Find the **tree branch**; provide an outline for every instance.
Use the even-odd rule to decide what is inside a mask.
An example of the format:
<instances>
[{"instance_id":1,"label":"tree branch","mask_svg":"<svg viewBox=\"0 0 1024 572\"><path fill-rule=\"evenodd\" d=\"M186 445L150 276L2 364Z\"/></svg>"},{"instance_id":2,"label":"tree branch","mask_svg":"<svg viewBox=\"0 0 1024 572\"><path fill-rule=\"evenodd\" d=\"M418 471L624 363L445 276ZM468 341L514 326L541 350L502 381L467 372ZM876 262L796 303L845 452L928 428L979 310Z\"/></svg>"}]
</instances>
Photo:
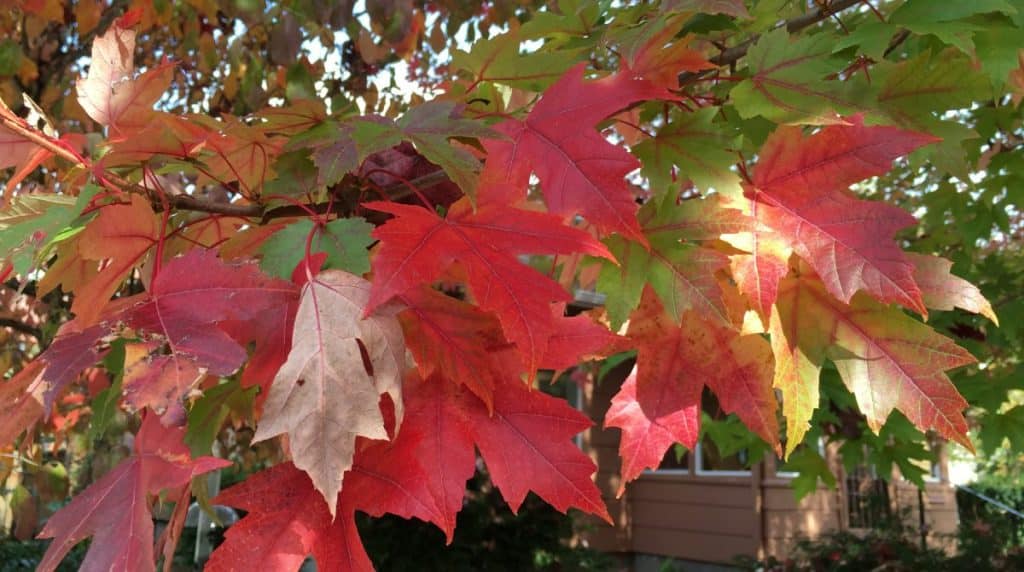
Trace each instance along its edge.
<instances>
[{"instance_id":1,"label":"tree branch","mask_svg":"<svg viewBox=\"0 0 1024 572\"><path fill-rule=\"evenodd\" d=\"M20 333L30 335L38 340L42 340L42 333L40 329L11 318L0 318L0 327L6 327Z\"/></svg>"},{"instance_id":2,"label":"tree branch","mask_svg":"<svg viewBox=\"0 0 1024 572\"><path fill-rule=\"evenodd\" d=\"M242 204L205 200L189 195L170 195L166 200L169 208L238 217L261 219L262 223L277 218L300 216L308 213L307 209L320 213L327 212L327 204L310 203L303 208L297 205L289 205L267 209L265 205L257 204ZM73 152L59 142L31 127L15 116L0 113L0 125L42 147L60 158L93 172L93 166L89 161ZM144 195L151 201L156 212L163 211L163 200L154 192L108 171L103 171L103 177L106 182L112 183L120 191L133 192ZM444 170L439 169L408 182L418 188L427 188L442 182L448 178ZM409 197L412 192L404 181L383 188L383 192L392 200L399 200Z\"/></svg>"},{"instance_id":3,"label":"tree branch","mask_svg":"<svg viewBox=\"0 0 1024 572\"><path fill-rule=\"evenodd\" d=\"M820 7L787 21L783 24L789 33L794 33L826 19L848 8L861 3L863 0L834 0L825 7ZM744 57L751 46L758 40L759 34L737 45L726 49L716 56L709 59L710 62L720 67L730 65ZM707 74L713 70L706 70L699 72L684 72L678 75L679 84L683 85Z\"/></svg>"}]
</instances>

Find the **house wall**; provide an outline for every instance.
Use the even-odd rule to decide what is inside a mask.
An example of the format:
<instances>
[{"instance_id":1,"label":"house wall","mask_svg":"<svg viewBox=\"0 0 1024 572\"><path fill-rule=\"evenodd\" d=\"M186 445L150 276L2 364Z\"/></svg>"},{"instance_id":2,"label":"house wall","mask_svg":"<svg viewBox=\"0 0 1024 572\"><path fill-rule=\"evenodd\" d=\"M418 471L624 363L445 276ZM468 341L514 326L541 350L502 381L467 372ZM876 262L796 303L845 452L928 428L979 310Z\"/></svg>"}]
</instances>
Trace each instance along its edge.
<instances>
[{"instance_id":1,"label":"house wall","mask_svg":"<svg viewBox=\"0 0 1024 572\"><path fill-rule=\"evenodd\" d=\"M797 541L845 528L847 507L843 485L844 472L836 449L825 450L825 456L839 482L836 489L820 488L797 502L789 478L777 475L773 458L758 464L748 476L731 476L696 474L692 454L688 472L646 472L628 486L621 497L616 497L620 484L619 429L602 429L603 419L611 400L632 366L628 362L605 377L603 382L583 389L581 405L596 425L582 435L582 447L598 466L596 480L616 527L589 517L579 539L590 546L607 552L649 554L695 561L729 563L738 555L785 557ZM957 525L955 493L947 481L928 483L925 492L925 516L930 530L929 542L937 546L946 546ZM915 524L919 515L916 486L896 477L889 492L895 510L907 506Z\"/></svg>"}]
</instances>

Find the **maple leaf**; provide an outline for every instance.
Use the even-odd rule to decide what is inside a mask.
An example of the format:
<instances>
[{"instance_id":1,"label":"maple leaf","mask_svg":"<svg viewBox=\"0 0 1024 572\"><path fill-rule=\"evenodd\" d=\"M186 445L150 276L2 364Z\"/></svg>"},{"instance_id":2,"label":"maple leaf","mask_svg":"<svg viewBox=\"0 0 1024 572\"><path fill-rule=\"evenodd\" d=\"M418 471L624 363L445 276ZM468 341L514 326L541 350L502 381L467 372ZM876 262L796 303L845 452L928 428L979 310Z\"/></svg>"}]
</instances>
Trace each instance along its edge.
<instances>
[{"instance_id":1,"label":"maple leaf","mask_svg":"<svg viewBox=\"0 0 1024 572\"><path fill-rule=\"evenodd\" d=\"M548 90L523 121L510 120L497 125L494 129L508 136L508 141L485 141L488 155L479 193L482 199L489 191L484 181L501 181L525 193L531 173L537 173L549 212L568 217L580 214L604 233L618 232L625 237L644 242L635 215L638 207L634 195L624 177L639 166L639 162L626 151L608 142L593 126L610 115L634 102L651 99L672 99L671 94L647 81L622 73L589 82L583 81L584 65L580 64L567 72Z\"/></svg>"},{"instance_id":2,"label":"maple leaf","mask_svg":"<svg viewBox=\"0 0 1024 572\"><path fill-rule=\"evenodd\" d=\"M126 327L151 336L150 343L134 347L147 348L151 353L136 353L125 379L127 399L137 407L150 406L160 411L170 410L172 414L168 421L181 418L183 411L180 400L191 388L202 370L221 375L231 374L245 361L245 349L217 325L230 320L248 322L256 320L275 309L286 308L296 298L296 290L290 284L265 277L252 263L225 264L212 252L193 250L168 262L154 281L149 293L115 301L101 315L99 324L86 327L77 319L63 326L49 348L39 357L47 366L33 387L42 388L45 408L49 410L57 396L87 367L95 364L99 357L98 343L103 336ZM167 354L157 351L164 342L167 347Z\"/></svg>"},{"instance_id":3,"label":"maple leaf","mask_svg":"<svg viewBox=\"0 0 1024 572\"><path fill-rule=\"evenodd\" d=\"M0 170L16 166L15 174L5 182L5 189L13 189L33 170L53 154L48 150L21 134L5 126L0 125ZM26 123L12 112L4 101L0 101L0 117L22 124Z\"/></svg>"},{"instance_id":4,"label":"maple leaf","mask_svg":"<svg viewBox=\"0 0 1024 572\"><path fill-rule=\"evenodd\" d=\"M921 290L923 299L926 306L933 309L948 311L957 307L986 317L998 325L998 319L990 303L981 293L977 287L963 279L951 274L952 262L943 258L913 253L906 253L908 258L914 266L914 278Z\"/></svg>"},{"instance_id":5,"label":"maple leaf","mask_svg":"<svg viewBox=\"0 0 1024 572\"><path fill-rule=\"evenodd\" d=\"M493 404L493 393L496 377L510 371L518 371L523 367L512 347L501 334L500 325L494 316L472 305L455 299L423 285L408 291L398 298L407 307L399 316L410 351L423 378L430 378L435 373L456 383L464 384L490 408Z\"/></svg>"},{"instance_id":6,"label":"maple leaf","mask_svg":"<svg viewBox=\"0 0 1024 572\"><path fill-rule=\"evenodd\" d=\"M679 85L679 74L687 71L694 72L714 68L716 65L710 63L700 53L689 48L689 37L676 38L687 16L672 17L652 19L647 26L642 28L631 48L624 52L623 71L627 71L635 76L646 80L663 89L677 89Z\"/></svg>"},{"instance_id":7,"label":"maple leaf","mask_svg":"<svg viewBox=\"0 0 1024 572\"><path fill-rule=\"evenodd\" d=\"M465 393L462 397L459 406L493 481L512 510L517 512L528 492L532 491L561 512L573 507L598 516L612 523L599 492L591 478L597 467L570 439L593 424L586 416L571 407L562 399L552 397L530 388L517 379L504 379L495 387L493 415L478 398Z\"/></svg>"},{"instance_id":8,"label":"maple leaf","mask_svg":"<svg viewBox=\"0 0 1024 572\"><path fill-rule=\"evenodd\" d=\"M451 538L457 512L460 508L466 480L474 473L473 444L479 449L493 482L515 513L530 490L563 513L573 506L611 522L599 492L591 477L597 467L570 439L592 425L591 421L564 401L531 389L517 379L504 376L495 386L492 412L477 397L456 387L453 383L438 376L424 380L411 376L406 380L405 393L409 398L408 419L392 448L400 452L388 454L393 463L408 463L403 459L415 459L419 464L414 470L392 469L389 474L393 483L412 489L426 484L434 504L428 508L411 507L403 513L433 521ZM406 437L407 424L412 436Z\"/></svg>"},{"instance_id":9,"label":"maple leaf","mask_svg":"<svg viewBox=\"0 0 1024 572\"><path fill-rule=\"evenodd\" d=\"M173 65L164 63L136 77L134 63L136 32L123 26L124 21L118 21L93 42L89 71L87 77L76 82L79 103L89 116L100 124L118 131L145 126L154 104L168 88L172 79Z\"/></svg>"},{"instance_id":10,"label":"maple leaf","mask_svg":"<svg viewBox=\"0 0 1024 572\"><path fill-rule=\"evenodd\" d=\"M245 569L298 570L307 556L312 554L320 570L372 571L373 567L363 548L355 525L353 509L347 497L343 496L336 515L330 511L320 492L313 485L308 475L290 463L284 463L252 475L242 482L220 493L212 502L245 510L249 514L227 530L224 542L212 554L204 569L210 572Z\"/></svg>"},{"instance_id":11,"label":"maple leaf","mask_svg":"<svg viewBox=\"0 0 1024 572\"><path fill-rule=\"evenodd\" d=\"M642 162L643 171L650 181L651 188L656 190L678 188L682 181L690 180L701 190L714 189L722 193L730 193L740 189L740 177L732 168L738 159L733 149L741 148L741 138L737 130L726 123L713 122L718 114L716 108L706 108L687 113L675 113L653 138L649 138L632 147L632 151Z\"/></svg>"},{"instance_id":12,"label":"maple leaf","mask_svg":"<svg viewBox=\"0 0 1024 572\"><path fill-rule=\"evenodd\" d=\"M391 214L395 217L376 229L373 236L382 242L372 264L375 278L367 313L393 297L439 278L444 271L457 261L465 270L470 291L481 308L496 313L508 340L516 344L528 372L535 372L545 353L551 332L552 316L549 303L553 301L570 301L570 297L557 283L521 263L516 256L525 253L543 253L562 254L581 252L607 258L612 257L606 248L587 233L564 226L556 215L519 210L495 204L482 204L474 213L465 201L454 205L445 218L420 207L392 203L374 202L363 204L368 208Z\"/></svg>"},{"instance_id":13,"label":"maple leaf","mask_svg":"<svg viewBox=\"0 0 1024 572\"><path fill-rule=\"evenodd\" d=\"M742 117L749 118L759 115L778 123L803 123L819 125L840 124L847 123L836 112L849 113L863 110L872 94L872 89L859 74L844 81L824 79L844 66L845 60L839 62L833 54L834 40L827 33L791 40L784 26L761 36L755 45L750 48L745 59L749 62L750 77L731 90L730 97Z\"/></svg>"},{"instance_id":14,"label":"maple leaf","mask_svg":"<svg viewBox=\"0 0 1024 572\"><path fill-rule=\"evenodd\" d=\"M420 498L432 501L435 518L430 520L444 532L449 543L453 538L457 513L462 509L467 480L473 476L476 466L472 428L461 413L459 394L455 384L439 376L423 379L408 375L403 392L408 407L401 432L396 439L389 473L393 482L414 491L426 486L427 494ZM418 465L417 470L394 470L396 464L399 469L407 469L404 459L414 459Z\"/></svg>"},{"instance_id":15,"label":"maple leaf","mask_svg":"<svg viewBox=\"0 0 1024 572\"><path fill-rule=\"evenodd\" d=\"M887 172L893 159L936 140L932 136L885 126L864 126L860 116L850 117L850 125L829 126L805 139L796 127L779 127L768 139L762 149L749 194L757 203L755 213L758 221L773 231L818 272L830 293L843 302L848 302L856 291L864 290L883 302L896 302L922 314L926 312L919 289L913 278L913 267L892 237L895 232L916 222L912 216L899 208L882 203L856 199L845 189L852 183ZM762 312L771 300L763 295L756 299ZM771 253L781 260L776 248ZM774 271L773 279L782 276Z\"/></svg>"},{"instance_id":16,"label":"maple leaf","mask_svg":"<svg viewBox=\"0 0 1024 572\"><path fill-rule=\"evenodd\" d=\"M604 263L598 279L598 290L607 295L606 307L613 326L621 325L639 302L645 285L650 284L676 321L689 309L697 310L702 316L728 322L720 287L714 273L728 265L728 258L723 254L690 241L712 239L724 232L736 232L747 227L750 222L738 210L725 208L715 199L685 201L678 206L669 194L662 199L650 201L641 210L639 215L648 247L644 247L615 236L606 240L619 265Z\"/></svg>"},{"instance_id":17,"label":"maple leaf","mask_svg":"<svg viewBox=\"0 0 1024 572\"><path fill-rule=\"evenodd\" d=\"M631 318L629 336L638 347L637 368L613 399L605 420L605 427L617 427L623 430L619 454L623 458L623 486L647 468L657 468L671 444L679 442L691 449L695 448L699 433L701 394L705 385L711 388L725 413L735 413L756 434L771 445L778 443L777 406L772 388L772 364L771 347L758 335L742 335L730 327L701 318L694 312L686 312L680 325L674 324L656 297L648 289L639 308Z\"/></svg>"},{"instance_id":18,"label":"maple leaf","mask_svg":"<svg viewBox=\"0 0 1024 572\"><path fill-rule=\"evenodd\" d=\"M320 273L304 287L295 321L292 349L273 382L255 437L257 442L284 433L289 434L293 460L297 467L309 473L316 488L322 492L333 516L344 472L351 467L356 438L389 439L379 404L381 394L389 394L395 407L397 422L402 419L401 377L405 362L405 347L400 326L395 315L397 308L381 308L373 317L362 318L370 297L370 283L346 272L331 270Z\"/></svg>"},{"instance_id":19,"label":"maple leaf","mask_svg":"<svg viewBox=\"0 0 1024 572\"><path fill-rule=\"evenodd\" d=\"M622 430L619 451L622 462L621 472L623 476L616 496L621 497L628 482L636 478L647 468L656 469L661 463L666 451L676 443L695 443L698 438L701 402L700 384L681 383L677 380L655 378L653 383L646 383L643 391L638 393L638 369L634 368L612 400L605 417L605 427L616 427Z\"/></svg>"},{"instance_id":20,"label":"maple leaf","mask_svg":"<svg viewBox=\"0 0 1024 572\"><path fill-rule=\"evenodd\" d=\"M85 259L97 261L110 261L95 277L75 290L75 297L72 310L83 325L94 323L99 317L103 309L130 271L138 264L140 259L159 240L160 228L151 208L145 199L137 195L132 195L129 204L119 204L102 207L99 215L84 228L79 239L79 253Z\"/></svg>"},{"instance_id":21,"label":"maple leaf","mask_svg":"<svg viewBox=\"0 0 1024 572\"><path fill-rule=\"evenodd\" d=\"M951 340L894 308L882 305L861 294L854 296L848 307L829 295L821 281L812 275L788 278L783 281L769 328L776 367L773 384L783 393L783 405L789 433L787 447L789 451L802 441L811 414L818 403L818 377L825 358L834 362L844 382L854 395L872 430L877 432L893 409L898 409L921 430L934 429L942 436L972 449L963 412L967 405L944 372L949 369L972 363L976 360Z\"/></svg>"},{"instance_id":22,"label":"maple leaf","mask_svg":"<svg viewBox=\"0 0 1024 572\"><path fill-rule=\"evenodd\" d=\"M554 82L577 61L580 53L580 49L563 49L552 51L529 51L521 54L520 44L529 38L524 36L518 28L505 33L492 36L486 39L479 38L472 45L469 52L456 47L452 52L451 68L467 71L474 80L472 87L485 83L496 83L533 91L540 91Z\"/></svg>"},{"instance_id":23,"label":"maple leaf","mask_svg":"<svg viewBox=\"0 0 1024 572\"><path fill-rule=\"evenodd\" d=\"M228 466L231 462L211 457L191 459L182 442L184 430L162 428L154 416L148 416L135 438L135 454L90 486L49 519L38 537L54 539L37 569L43 571L52 571L75 544L88 537L94 537L82 565L82 570L154 570L153 525L150 496L164 490L186 486L195 476ZM187 498L177 502L188 502Z\"/></svg>"},{"instance_id":24,"label":"maple leaf","mask_svg":"<svg viewBox=\"0 0 1024 572\"><path fill-rule=\"evenodd\" d=\"M268 278L260 273L254 263L224 264L212 252L196 249L170 261L155 279L148 295L111 317L108 322L122 322L130 328L156 335L167 345L167 354L150 354L140 369L125 367L125 390L127 400L138 408L149 406L161 414L166 410L172 415L169 419L183 419L181 400L205 372L217 375L230 375L246 360L245 348L217 325L221 322L258 320L263 312L279 306L287 306L295 297L295 288L288 283ZM157 345L151 343L149 350L155 350Z\"/></svg>"}]
</instances>

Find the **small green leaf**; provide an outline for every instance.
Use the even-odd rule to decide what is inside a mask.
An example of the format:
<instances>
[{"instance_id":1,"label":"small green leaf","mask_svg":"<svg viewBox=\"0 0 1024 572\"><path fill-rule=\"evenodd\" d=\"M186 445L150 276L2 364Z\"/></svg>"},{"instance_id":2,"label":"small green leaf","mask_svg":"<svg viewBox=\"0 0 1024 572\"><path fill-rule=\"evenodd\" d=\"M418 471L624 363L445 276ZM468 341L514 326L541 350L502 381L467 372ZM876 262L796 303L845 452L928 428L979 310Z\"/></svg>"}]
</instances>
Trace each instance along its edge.
<instances>
[{"instance_id":1,"label":"small green leaf","mask_svg":"<svg viewBox=\"0 0 1024 572\"><path fill-rule=\"evenodd\" d=\"M701 190L715 189L727 193L739 189L740 177L732 168L739 158L735 151L741 149L742 141L736 129L727 123L714 122L718 109L710 107L693 112L675 115L652 139L646 140L633 147L633 152L643 164L643 172L648 178L654 191L660 193L668 189L677 189L682 181L690 180ZM674 169L679 170L673 178Z\"/></svg>"},{"instance_id":2,"label":"small green leaf","mask_svg":"<svg viewBox=\"0 0 1024 572\"><path fill-rule=\"evenodd\" d=\"M11 76L17 74L23 56L19 42L10 39L0 42L0 76Z\"/></svg>"},{"instance_id":3,"label":"small green leaf","mask_svg":"<svg viewBox=\"0 0 1024 572\"><path fill-rule=\"evenodd\" d=\"M323 267L344 270L353 274L364 274L370 270L368 247L373 243L371 233L373 226L360 217L333 220L317 231L313 239L311 253L323 252L328 255ZM305 255L305 245L307 237L313 229L313 222L306 218L287 226L270 237L261 248L262 257L261 268L269 275L284 278L290 277L292 272Z\"/></svg>"},{"instance_id":4,"label":"small green leaf","mask_svg":"<svg viewBox=\"0 0 1024 572\"><path fill-rule=\"evenodd\" d=\"M240 417L249 415L253 407L257 387L242 388L238 379L233 379L208 390L197 400L188 413L186 434L184 439L194 457L209 454L213 443L228 416L233 413Z\"/></svg>"},{"instance_id":5,"label":"small green leaf","mask_svg":"<svg viewBox=\"0 0 1024 572\"><path fill-rule=\"evenodd\" d=\"M0 214L0 260L11 257L16 272L24 273L31 269L38 257L63 229L71 224L98 191L98 187L87 185L77 197L49 193L19 194L12 197L8 206Z\"/></svg>"},{"instance_id":6,"label":"small green leaf","mask_svg":"<svg viewBox=\"0 0 1024 572\"><path fill-rule=\"evenodd\" d=\"M92 413L88 430L88 435L91 441L101 439L109 427L118 411L118 404L122 391L123 370L125 355L125 339L118 339L111 343L111 350L103 357L102 364L108 373L114 380L110 386L99 393L93 400L91 404Z\"/></svg>"},{"instance_id":7,"label":"small green leaf","mask_svg":"<svg viewBox=\"0 0 1024 572\"><path fill-rule=\"evenodd\" d=\"M868 109L873 96L873 88L859 74L844 81L825 79L829 75L838 73L846 67L846 62L832 55L834 38L827 34L804 36L792 41L783 27L764 35L747 53L750 77L731 90L730 96L737 110L744 119L759 115L778 123L823 125L841 123L840 115Z\"/></svg>"}]
</instances>

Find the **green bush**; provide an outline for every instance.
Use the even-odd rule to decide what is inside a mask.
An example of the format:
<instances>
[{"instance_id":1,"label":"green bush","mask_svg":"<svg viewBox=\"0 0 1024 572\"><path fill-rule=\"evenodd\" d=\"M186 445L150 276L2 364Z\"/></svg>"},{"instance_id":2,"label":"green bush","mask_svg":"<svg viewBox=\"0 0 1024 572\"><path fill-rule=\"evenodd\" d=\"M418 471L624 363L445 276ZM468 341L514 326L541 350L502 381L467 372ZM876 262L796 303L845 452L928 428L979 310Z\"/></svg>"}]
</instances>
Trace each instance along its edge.
<instances>
[{"instance_id":1,"label":"green bush","mask_svg":"<svg viewBox=\"0 0 1024 572\"><path fill-rule=\"evenodd\" d=\"M1024 520L994 505L963 489L957 489L957 504L959 515L961 544L978 544L978 551L987 550L994 552L1024 546ZM970 489L1024 513L1024 488L1014 483L995 481L985 481L969 485Z\"/></svg>"},{"instance_id":2,"label":"green bush","mask_svg":"<svg viewBox=\"0 0 1024 572\"><path fill-rule=\"evenodd\" d=\"M24 541L11 538L0 540L0 572L10 572L36 570L50 542L49 540L32 540ZM57 568L58 572L72 572L79 570L84 558L90 541L85 541L74 547Z\"/></svg>"}]
</instances>

